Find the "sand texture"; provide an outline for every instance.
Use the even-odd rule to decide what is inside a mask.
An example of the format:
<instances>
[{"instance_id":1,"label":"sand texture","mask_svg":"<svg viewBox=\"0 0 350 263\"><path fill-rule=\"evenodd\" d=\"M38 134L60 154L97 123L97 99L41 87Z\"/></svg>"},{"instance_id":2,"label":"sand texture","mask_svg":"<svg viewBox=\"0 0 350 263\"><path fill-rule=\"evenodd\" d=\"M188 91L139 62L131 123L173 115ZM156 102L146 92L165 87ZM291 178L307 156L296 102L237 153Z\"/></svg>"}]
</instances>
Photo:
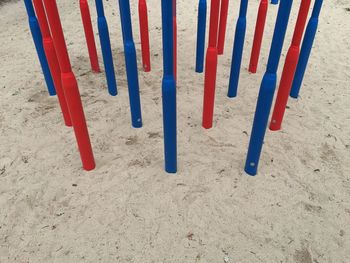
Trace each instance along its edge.
<instances>
[{"instance_id":1,"label":"sand texture","mask_svg":"<svg viewBox=\"0 0 350 263\"><path fill-rule=\"evenodd\" d=\"M57 0L73 69L78 81L98 168L91 172L83 172L73 132L64 126L56 97L49 97L31 37L23 1L9 1L0 6L0 262L43 263L85 262L184 263L190 262L211 263L286 263L350 263L350 255L350 4L349 0L325 1L317 36L299 100L289 100L282 132L267 132L258 177L247 177L243 169L259 87L266 65L278 7L270 5L258 73L254 75L247 72L259 0L249 0L247 30L238 98L227 99L227 92L235 27L239 8L239 0L230 1L225 54L219 58L214 125L212 130L204 130L201 126L203 91L203 76L194 72L197 24L197 0L178 0L178 148L179 170L178 175L167 175L163 169L163 143L161 82L163 69L160 0L148 0L151 43L152 73L142 72L137 4L136 0L131 1L134 37L137 50L144 128L132 129L130 114L118 4L115 0L105 1L106 14L110 30L119 94L116 98L108 95L104 73L96 74L91 72L79 8L79 1ZM295 0L278 73L279 77L291 39L300 1ZM94 0L90 4L101 68L103 64L97 30Z\"/></svg>"}]
</instances>

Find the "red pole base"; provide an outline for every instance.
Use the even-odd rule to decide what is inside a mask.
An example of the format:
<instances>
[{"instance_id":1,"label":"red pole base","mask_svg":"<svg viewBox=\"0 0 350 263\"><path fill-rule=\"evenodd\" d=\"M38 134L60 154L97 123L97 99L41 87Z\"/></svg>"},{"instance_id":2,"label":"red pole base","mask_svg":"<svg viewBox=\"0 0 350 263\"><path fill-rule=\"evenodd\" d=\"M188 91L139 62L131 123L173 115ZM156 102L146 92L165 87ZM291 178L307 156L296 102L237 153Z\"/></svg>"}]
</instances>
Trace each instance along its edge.
<instances>
[{"instance_id":1,"label":"red pole base","mask_svg":"<svg viewBox=\"0 0 350 263\"><path fill-rule=\"evenodd\" d=\"M90 171L95 168L95 163L85 118L77 82L75 77L72 71L69 58L64 36L58 10L57 5L55 0L44 0L44 3L47 15L58 60L61 71L61 82L73 126L84 170Z\"/></svg>"},{"instance_id":2,"label":"red pole base","mask_svg":"<svg viewBox=\"0 0 350 263\"><path fill-rule=\"evenodd\" d=\"M300 44L305 27L306 22L311 2L310 0L302 0L301 2L298 16L292 41L292 44L288 51L282 74L279 88L275 104L271 122L270 126L270 130L275 131L280 130L288 100L296 69L299 57L300 49Z\"/></svg>"},{"instance_id":3,"label":"red pole base","mask_svg":"<svg viewBox=\"0 0 350 263\"><path fill-rule=\"evenodd\" d=\"M225 39L227 23L228 9L229 4L229 0L222 0L221 3L220 19L219 26L218 45L218 55L222 55L224 52Z\"/></svg>"},{"instance_id":4,"label":"red pole base","mask_svg":"<svg viewBox=\"0 0 350 263\"><path fill-rule=\"evenodd\" d=\"M52 76L54 81L57 94L60 105L64 120L66 126L71 127L72 123L65 96L62 86L61 77L61 73L53 41L51 38L45 38L43 41L44 48L45 52L49 65Z\"/></svg>"},{"instance_id":5,"label":"red pole base","mask_svg":"<svg viewBox=\"0 0 350 263\"><path fill-rule=\"evenodd\" d=\"M212 128L213 124L213 119L214 105L215 97L216 77L217 69L218 55L216 47L209 47L207 51L206 57L205 72L204 95L203 110L203 115L202 126L206 129Z\"/></svg>"},{"instance_id":6,"label":"red pole base","mask_svg":"<svg viewBox=\"0 0 350 263\"><path fill-rule=\"evenodd\" d=\"M95 163L90 140L88 131L85 119L84 113L77 82L73 73L71 72L61 74L62 85L64 90L72 121L76 138L78 145L83 166L84 170L89 171L95 169Z\"/></svg>"},{"instance_id":7,"label":"red pole base","mask_svg":"<svg viewBox=\"0 0 350 263\"><path fill-rule=\"evenodd\" d=\"M281 129L281 125L287 104L294 76L298 61L299 55L299 47L292 46L287 53L286 60L282 74L279 88L275 104L271 122L269 127L271 131L276 131Z\"/></svg>"},{"instance_id":8,"label":"red pole base","mask_svg":"<svg viewBox=\"0 0 350 263\"><path fill-rule=\"evenodd\" d=\"M101 71L99 65L97 51L94 36L93 30L90 13L89 6L87 0L80 0L80 8L85 34L90 60L92 71L97 72L97 73Z\"/></svg>"},{"instance_id":9,"label":"red pole base","mask_svg":"<svg viewBox=\"0 0 350 263\"><path fill-rule=\"evenodd\" d=\"M249 72L254 73L258 72L257 71L258 61L259 59L262 42L264 31L267 13L268 7L268 1L266 0L261 0L258 12L254 37L252 51L251 50L251 55L249 67Z\"/></svg>"},{"instance_id":10,"label":"red pole base","mask_svg":"<svg viewBox=\"0 0 350 263\"><path fill-rule=\"evenodd\" d=\"M251 73L255 74L257 71L257 65L255 64L250 64L249 67L248 71Z\"/></svg>"},{"instance_id":11,"label":"red pole base","mask_svg":"<svg viewBox=\"0 0 350 263\"><path fill-rule=\"evenodd\" d=\"M146 0L139 0L139 22L140 26L141 46L142 58L143 68L144 72L149 72L151 71L150 52L149 29L148 24L148 20L147 7Z\"/></svg>"}]
</instances>

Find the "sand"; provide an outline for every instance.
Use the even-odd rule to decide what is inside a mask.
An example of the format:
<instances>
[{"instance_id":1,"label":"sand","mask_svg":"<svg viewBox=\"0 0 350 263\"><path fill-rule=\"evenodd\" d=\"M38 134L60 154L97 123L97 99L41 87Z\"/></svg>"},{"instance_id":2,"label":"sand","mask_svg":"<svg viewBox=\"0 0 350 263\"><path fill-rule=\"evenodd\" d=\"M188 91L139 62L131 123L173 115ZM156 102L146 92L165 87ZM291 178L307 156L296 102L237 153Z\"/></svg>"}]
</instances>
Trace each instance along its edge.
<instances>
[{"instance_id":1,"label":"sand","mask_svg":"<svg viewBox=\"0 0 350 263\"><path fill-rule=\"evenodd\" d=\"M56 98L48 95L29 30L23 2L13 1L0 6L0 129L0 262L140 262L144 263L197 262L252 263L256 262L339 263L350 263L350 88L350 26L350 0L325 1L318 32L300 98L289 102L282 132L267 132L258 177L247 177L243 170L259 86L265 68L278 6L270 6L260 65L257 75L248 74L247 70L258 4L257 0L249 1L247 33L238 98L231 100L226 97L235 24L237 19L239 0L231 1L225 53L219 60L214 128L208 131L201 128L201 116L203 92L203 75L194 73L197 1L178 0L179 57L178 80L178 147L179 171L177 175L166 174L163 169L162 111L161 103L162 51L160 9L160 0L148 0L151 43L152 73L139 73L144 126L141 130L131 128L119 12L117 1L104 1L110 29L119 95L113 98L108 95L104 74L91 73L80 15L78 1L59 0L59 7L74 73L77 77L97 163L96 171L83 172L72 129L64 127ZM292 35L299 2L295 0L279 70L279 76ZM137 0L132 0L131 4L136 48L141 69L137 6ZM101 67L102 61L96 26L96 14L94 4L90 2Z\"/></svg>"}]
</instances>

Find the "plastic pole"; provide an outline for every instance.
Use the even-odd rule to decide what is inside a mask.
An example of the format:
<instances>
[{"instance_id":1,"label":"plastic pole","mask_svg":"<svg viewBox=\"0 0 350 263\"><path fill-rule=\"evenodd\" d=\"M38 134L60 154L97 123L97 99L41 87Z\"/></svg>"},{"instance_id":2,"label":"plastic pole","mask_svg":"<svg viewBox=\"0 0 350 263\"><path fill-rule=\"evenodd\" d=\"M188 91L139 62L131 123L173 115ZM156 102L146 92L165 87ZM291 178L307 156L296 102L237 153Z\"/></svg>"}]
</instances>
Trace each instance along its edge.
<instances>
[{"instance_id":1,"label":"plastic pole","mask_svg":"<svg viewBox=\"0 0 350 263\"><path fill-rule=\"evenodd\" d=\"M260 53L262 42L264 31L266 21L268 6L268 1L266 0L261 0L260 3L257 18L254 37L249 67L249 72L254 73L256 73L257 70Z\"/></svg>"},{"instance_id":2,"label":"plastic pole","mask_svg":"<svg viewBox=\"0 0 350 263\"><path fill-rule=\"evenodd\" d=\"M271 4L276 5L278 5L279 1L280 0L271 0Z\"/></svg>"},{"instance_id":3,"label":"plastic pole","mask_svg":"<svg viewBox=\"0 0 350 263\"><path fill-rule=\"evenodd\" d=\"M56 2L55 0L44 0L44 3L51 32L61 71L61 77L62 85L66 99L79 149L81 158L83 164L83 168L88 171L95 169L95 163L85 118L77 82L74 74L72 70L69 58L61 24Z\"/></svg>"},{"instance_id":4,"label":"plastic pole","mask_svg":"<svg viewBox=\"0 0 350 263\"><path fill-rule=\"evenodd\" d=\"M132 26L131 22L130 5L129 0L119 0L119 4L121 21L123 34L123 38L125 57L126 70L128 83L129 96L131 113L132 121L132 125L134 128L138 128L142 127L141 105L140 98L139 85L137 63L136 52L135 45L133 39Z\"/></svg>"},{"instance_id":5,"label":"plastic pole","mask_svg":"<svg viewBox=\"0 0 350 263\"><path fill-rule=\"evenodd\" d=\"M209 33L209 43L206 56L206 58L204 88L203 113L202 125L205 129L209 129L212 127L213 123L214 103L215 99L215 91L217 70L218 54L217 46L218 30L219 8L220 4L220 0L211 0L210 28Z\"/></svg>"},{"instance_id":6,"label":"plastic pole","mask_svg":"<svg viewBox=\"0 0 350 263\"><path fill-rule=\"evenodd\" d=\"M222 55L224 52L225 39L227 23L228 11L229 4L229 0L221 0L221 6L220 17L219 26L218 45L218 55Z\"/></svg>"},{"instance_id":7,"label":"plastic pole","mask_svg":"<svg viewBox=\"0 0 350 263\"><path fill-rule=\"evenodd\" d=\"M90 12L88 2L87 0L80 0L80 8L82 19L85 34L88 50L91 66L91 67L94 72L100 72L99 61L98 63L98 58L95 41L94 36L93 28L92 25Z\"/></svg>"},{"instance_id":8,"label":"plastic pole","mask_svg":"<svg viewBox=\"0 0 350 263\"><path fill-rule=\"evenodd\" d=\"M314 6L313 11L306 30L303 42L301 49L300 55L291 90L290 95L293 98L298 98L300 90L306 69L316 34L318 26L319 17L323 2L323 0L316 0Z\"/></svg>"},{"instance_id":9,"label":"plastic pole","mask_svg":"<svg viewBox=\"0 0 350 263\"><path fill-rule=\"evenodd\" d=\"M151 72L150 51L149 31L148 22L147 5L146 0L139 0L138 6L139 16L140 31L141 43L142 58L143 68L144 72Z\"/></svg>"},{"instance_id":10,"label":"plastic pole","mask_svg":"<svg viewBox=\"0 0 350 263\"><path fill-rule=\"evenodd\" d=\"M248 0L241 0L241 4L240 8L239 17L237 22L235 36L233 49L231 69L229 85L228 93L228 97L232 98L237 96L237 92L239 80L242 57L245 37L246 29L246 18L247 12Z\"/></svg>"},{"instance_id":11,"label":"plastic pole","mask_svg":"<svg viewBox=\"0 0 350 263\"><path fill-rule=\"evenodd\" d=\"M173 7L172 11L173 13L173 43L174 41L173 48L173 52L174 60L173 58L174 68L174 73L175 83L177 79L177 17L176 0L174 0L172 1Z\"/></svg>"},{"instance_id":12,"label":"plastic pole","mask_svg":"<svg viewBox=\"0 0 350 263\"><path fill-rule=\"evenodd\" d=\"M290 14L293 0L285 0L280 3L272 42L270 52L267 68L261 84L256 109L252 131L248 151L245 167L246 173L253 176L256 175L267 126L273 98L276 86L277 71L282 49Z\"/></svg>"},{"instance_id":13,"label":"plastic pole","mask_svg":"<svg viewBox=\"0 0 350 263\"><path fill-rule=\"evenodd\" d=\"M196 58L196 67L195 71L198 73L202 73L203 72L204 62L205 42L206 28L207 5L207 1L205 0L199 0L198 11L198 16L197 33L197 37Z\"/></svg>"},{"instance_id":14,"label":"plastic pole","mask_svg":"<svg viewBox=\"0 0 350 263\"><path fill-rule=\"evenodd\" d=\"M46 56L51 73L56 89L57 95L63 116L64 121L66 126L73 126L71 121L67 104L62 86L61 79L61 73L54 44L51 35L46 16L46 13L43 5L42 0L33 0L34 5L37 16L42 34L44 51Z\"/></svg>"},{"instance_id":15,"label":"plastic pole","mask_svg":"<svg viewBox=\"0 0 350 263\"><path fill-rule=\"evenodd\" d=\"M285 62L282 74L275 104L270 125L270 130L275 131L280 130L288 100L289 95L297 65L299 57L301 40L304 32L307 18L308 14L310 8L311 0L302 0L301 2L298 16L292 41L291 45L288 51Z\"/></svg>"},{"instance_id":16,"label":"plastic pole","mask_svg":"<svg viewBox=\"0 0 350 263\"><path fill-rule=\"evenodd\" d=\"M53 81L50 71L46 56L45 55L42 38L38 21L35 15L34 9L31 0L24 0L25 5L28 17L29 26L31 31L32 36L35 46L39 60L44 76L50 97L56 95L55 87Z\"/></svg>"},{"instance_id":17,"label":"plastic pole","mask_svg":"<svg viewBox=\"0 0 350 263\"><path fill-rule=\"evenodd\" d=\"M161 0L162 16L162 24L163 32L162 30L163 44L163 73L162 88L163 110L164 147L165 159L165 170L169 173L177 173L177 137L176 94L176 86L174 74L174 68L173 29L173 15L172 0Z\"/></svg>"},{"instance_id":18,"label":"plastic pole","mask_svg":"<svg viewBox=\"0 0 350 263\"><path fill-rule=\"evenodd\" d=\"M110 40L108 26L106 18L104 13L103 0L95 0L98 19L98 25L99 35L104 64L106 75L108 89L110 96L116 96L118 92L117 91L117 84L115 76L115 72L114 68L113 59Z\"/></svg>"}]
</instances>

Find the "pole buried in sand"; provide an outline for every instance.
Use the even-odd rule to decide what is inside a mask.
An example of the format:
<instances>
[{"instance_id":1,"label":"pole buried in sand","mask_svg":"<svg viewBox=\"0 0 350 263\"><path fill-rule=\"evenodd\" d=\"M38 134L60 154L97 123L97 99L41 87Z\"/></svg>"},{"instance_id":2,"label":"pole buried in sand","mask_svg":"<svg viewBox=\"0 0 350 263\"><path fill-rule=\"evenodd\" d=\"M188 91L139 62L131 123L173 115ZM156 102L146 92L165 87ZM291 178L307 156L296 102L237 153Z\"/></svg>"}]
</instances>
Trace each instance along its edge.
<instances>
[{"instance_id":1,"label":"pole buried in sand","mask_svg":"<svg viewBox=\"0 0 350 263\"><path fill-rule=\"evenodd\" d=\"M293 98L298 98L300 90L305 73L308 62L318 27L319 17L323 2L323 0L316 0L314 6L313 11L306 30L301 50L297 67L294 78L290 95Z\"/></svg>"},{"instance_id":2,"label":"pole buried in sand","mask_svg":"<svg viewBox=\"0 0 350 263\"><path fill-rule=\"evenodd\" d=\"M174 28L173 17L173 5L172 0L161 0L162 16L162 21L163 53L163 72L162 89L163 111L164 146L165 160L165 170L169 173L177 173L177 125L176 102L176 84L174 74L174 42L173 38L174 34L173 32Z\"/></svg>"},{"instance_id":3,"label":"pole buried in sand","mask_svg":"<svg viewBox=\"0 0 350 263\"><path fill-rule=\"evenodd\" d=\"M61 24L56 2L55 0L44 0L44 3L51 32L59 63L61 72L61 78L62 84L74 130L80 153L81 159L83 164L83 168L88 171L95 169L95 163L86 122L77 82L72 70L69 58Z\"/></svg>"},{"instance_id":4,"label":"pole buried in sand","mask_svg":"<svg viewBox=\"0 0 350 263\"><path fill-rule=\"evenodd\" d=\"M236 28L231 65L230 79L229 82L228 97L233 98L237 96L238 85L239 81L242 58L246 31L246 19L248 3L248 0L241 0L239 16L237 23Z\"/></svg>"},{"instance_id":5,"label":"pole buried in sand","mask_svg":"<svg viewBox=\"0 0 350 263\"><path fill-rule=\"evenodd\" d=\"M140 33L141 43L142 60L144 73L145 72L149 72L151 71L150 52L149 29L148 22L148 10L146 0L139 0L138 6L139 16Z\"/></svg>"},{"instance_id":6,"label":"pole buried in sand","mask_svg":"<svg viewBox=\"0 0 350 263\"><path fill-rule=\"evenodd\" d=\"M39 60L43 73L46 83L50 97L56 95L56 92L54 84L47 60L46 56L45 55L43 44L42 37L38 21L35 15L34 9L31 0L24 0L25 5L28 17L28 19L29 25L35 46Z\"/></svg>"},{"instance_id":7,"label":"pole buried in sand","mask_svg":"<svg viewBox=\"0 0 350 263\"><path fill-rule=\"evenodd\" d=\"M117 91L117 83L116 81L111 46L107 21L104 13L103 0L95 0L98 19L98 25L99 35L104 64L105 71L107 81L108 91L111 96L116 96L118 92Z\"/></svg>"},{"instance_id":8,"label":"pole buried in sand","mask_svg":"<svg viewBox=\"0 0 350 263\"><path fill-rule=\"evenodd\" d=\"M273 98L276 86L277 75L277 71L282 49L287 28L293 0L285 0L280 3L272 42L268 62L267 69L264 75L261 85L258 98L255 114L251 135L248 151L245 167L246 173L253 176L257 175L258 166L262 149L270 112Z\"/></svg>"},{"instance_id":9,"label":"pole buried in sand","mask_svg":"<svg viewBox=\"0 0 350 263\"><path fill-rule=\"evenodd\" d=\"M125 57L126 70L127 76L129 95L132 124L133 128L138 128L142 127L141 104L140 99L139 84L138 73L136 52L135 45L133 39L132 25L131 20L130 5L129 1L119 0L120 15L123 34L123 38Z\"/></svg>"},{"instance_id":10,"label":"pole buried in sand","mask_svg":"<svg viewBox=\"0 0 350 263\"><path fill-rule=\"evenodd\" d=\"M300 49L300 45L305 28L307 18L308 14L310 8L311 0L302 0L301 2L298 16L292 41L291 45L288 51L285 62L281 78L277 96L274 108L270 125L270 130L275 131L280 130L288 100L289 95L297 65L299 57Z\"/></svg>"},{"instance_id":11,"label":"pole buried in sand","mask_svg":"<svg viewBox=\"0 0 350 263\"><path fill-rule=\"evenodd\" d=\"M56 90L64 121L66 126L70 127L72 124L67 104L61 81L61 71L59 65L57 56L53 41L48 24L45 11L42 0L33 0L34 5L37 16L42 34L44 51L46 56L51 73L55 86Z\"/></svg>"},{"instance_id":12,"label":"pole buried in sand","mask_svg":"<svg viewBox=\"0 0 350 263\"><path fill-rule=\"evenodd\" d=\"M260 3L257 18L254 37L249 67L249 72L254 73L256 73L257 70L260 53L264 31L266 21L268 6L268 1L266 0L261 0Z\"/></svg>"},{"instance_id":13,"label":"pole buried in sand","mask_svg":"<svg viewBox=\"0 0 350 263\"><path fill-rule=\"evenodd\" d=\"M94 72L100 72L100 69L98 61L98 57L96 47L93 30L88 2L87 0L80 0L80 8L82 19L85 34L88 50L91 66L91 67Z\"/></svg>"},{"instance_id":14,"label":"pole buried in sand","mask_svg":"<svg viewBox=\"0 0 350 263\"><path fill-rule=\"evenodd\" d=\"M220 0L211 0L210 26L209 33L209 43L206 56L205 72L204 89L203 109L203 113L202 126L206 129L212 128L213 122L214 105L215 99L216 77L217 73L218 53L217 47L218 29L219 12Z\"/></svg>"},{"instance_id":15,"label":"pole buried in sand","mask_svg":"<svg viewBox=\"0 0 350 263\"><path fill-rule=\"evenodd\" d=\"M197 37L196 58L196 65L195 70L198 74L203 72L204 64L205 41L206 29L207 6L207 1L205 0L199 0L198 11Z\"/></svg>"},{"instance_id":16,"label":"pole buried in sand","mask_svg":"<svg viewBox=\"0 0 350 263\"><path fill-rule=\"evenodd\" d=\"M221 0L221 4L220 17L219 24L218 43L218 55L222 55L224 53L225 39L227 23L228 11L229 4L229 0Z\"/></svg>"}]
</instances>

